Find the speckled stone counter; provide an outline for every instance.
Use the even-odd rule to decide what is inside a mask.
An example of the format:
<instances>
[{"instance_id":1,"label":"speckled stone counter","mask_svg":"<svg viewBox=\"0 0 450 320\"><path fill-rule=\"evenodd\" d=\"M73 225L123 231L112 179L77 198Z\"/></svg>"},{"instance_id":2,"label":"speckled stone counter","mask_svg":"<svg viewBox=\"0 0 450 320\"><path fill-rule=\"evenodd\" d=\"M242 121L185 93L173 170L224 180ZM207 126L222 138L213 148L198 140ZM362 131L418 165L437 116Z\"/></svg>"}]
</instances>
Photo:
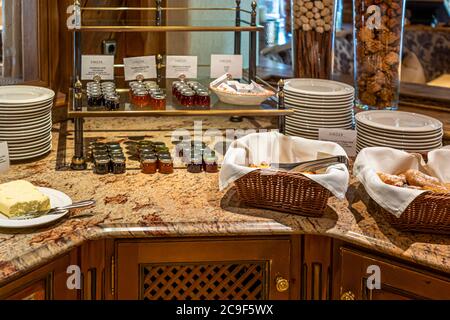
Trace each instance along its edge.
<instances>
[{"instance_id":1,"label":"speckled stone counter","mask_svg":"<svg viewBox=\"0 0 450 320\"><path fill-rule=\"evenodd\" d=\"M20 179L25 179L39 186L55 188L68 194L75 201L93 198L98 202L95 208L73 211L72 217L83 213L94 213L94 217L86 217L77 219L69 218L49 227L37 230L0 230L0 284L43 264L89 240L108 238L142 238L165 237L202 236L270 235L310 234L328 236L442 271L450 273L450 237L402 233L393 229L378 215L367 209L369 200L361 186L353 179L346 201L339 201L331 197L325 216L319 219L303 217L245 207L239 203L233 188L223 192L218 191L218 174L190 174L183 170L176 170L175 174L167 176L159 175L150 176L142 174L137 170L132 170L121 176L108 175L99 177L90 172L55 171L57 155L56 151L34 163L14 165L8 173L0 174L0 183ZM55 149L61 143L56 124L54 136ZM97 136L102 128L88 125L92 135ZM67 156L72 153L68 143Z\"/></svg>"}]
</instances>

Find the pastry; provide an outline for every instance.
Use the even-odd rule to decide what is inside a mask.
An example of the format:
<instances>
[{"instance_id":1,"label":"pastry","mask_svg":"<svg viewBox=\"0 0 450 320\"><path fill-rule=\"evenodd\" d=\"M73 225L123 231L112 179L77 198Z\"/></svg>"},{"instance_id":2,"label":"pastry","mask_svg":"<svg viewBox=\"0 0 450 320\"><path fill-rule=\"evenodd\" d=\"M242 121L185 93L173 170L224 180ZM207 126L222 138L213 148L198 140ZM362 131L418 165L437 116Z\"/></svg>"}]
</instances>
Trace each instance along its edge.
<instances>
[{"instance_id":1,"label":"pastry","mask_svg":"<svg viewBox=\"0 0 450 320\"><path fill-rule=\"evenodd\" d=\"M402 187L407 183L405 175L394 175L382 173L378 173L378 175L383 182L387 184L399 187Z\"/></svg>"},{"instance_id":2,"label":"pastry","mask_svg":"<svg viewBox=\"0 0 450 320\"><path fill-rule=\"evenodd\" d=\"M417 170L409 170L405 173L406 179L408 184L412 186L416 186L424 188L425 187L432 187L430 188L437 187L445 187L438 179L425 174Z\"/></svg>"}]
</instances>

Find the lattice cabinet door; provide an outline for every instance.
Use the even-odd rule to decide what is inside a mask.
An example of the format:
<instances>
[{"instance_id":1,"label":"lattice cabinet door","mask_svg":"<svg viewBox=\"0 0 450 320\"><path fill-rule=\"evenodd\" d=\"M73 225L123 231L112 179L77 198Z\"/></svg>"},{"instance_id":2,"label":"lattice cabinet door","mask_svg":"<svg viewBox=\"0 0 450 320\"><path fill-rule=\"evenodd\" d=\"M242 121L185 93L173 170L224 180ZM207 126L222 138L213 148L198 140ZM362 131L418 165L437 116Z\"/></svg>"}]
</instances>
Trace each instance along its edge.
<instances>
[{"instance_id":1,"label":"lattice cabinet door","mask_svg":"<svg viewBox=\"0 0 450 320\"><path fill-rule=\"evenodd\" d=\"M243 300L290 299L289 281L291 280L291 240L275 238L275 240L197 240L149 242L140 241L136 242L121 242L117 243L116 274L118 299L145 300ZM281 280L285 281L284 286L279 284Z\"/></svg>"}]
</instances>

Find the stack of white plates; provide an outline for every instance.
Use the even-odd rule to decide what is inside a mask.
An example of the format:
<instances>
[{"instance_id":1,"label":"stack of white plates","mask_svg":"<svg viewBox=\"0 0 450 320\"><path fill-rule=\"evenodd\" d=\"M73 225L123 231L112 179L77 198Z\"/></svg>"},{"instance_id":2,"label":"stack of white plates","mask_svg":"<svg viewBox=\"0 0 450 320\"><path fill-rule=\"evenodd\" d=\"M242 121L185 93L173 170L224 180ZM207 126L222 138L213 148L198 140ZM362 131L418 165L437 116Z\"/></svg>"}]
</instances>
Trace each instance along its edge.
<instances>
[{"instance_id":1,"label":"stack of white plates","mask_svg":"<svg viewBox=\"0 0 450 320\"><path fill-rule=\"evenodd\" d=\"M43 155L51 151L52 145L52 137L51 133L52 123L52 114L51 114L55 93L51 90L42 87L24 86L4 86L0 88L0 141L4 141L8 142L10 160L15 161L32 159Z\"/></svg>"},{"instance_id":2,"label":"stack of white plates","mask_svg":"<svg viewBox=\"0 0 450 320\"><path fill-rule=\"evenodd\" d=\"M357 146L358 152L364 148L371 147L387 147L402 150L409 152L416 152L425 153L438 148L442 147L443 129L443 124L439 121L433 118L423 115L413 113L394 111L383 111L370 111L358 113L356 117L358 136Z\"/></svg>"},{"instance_id":3,"label":"stack of white plates","mask_svg":"<svg viewBox=\"0 0 450 320\"><path fill-rule=\"evenodd\" d=\"M298 136L311 139L318 139L319 129L323 128L328 129L337 129L350 130L353 126L354 88L348 85L338 82L328 80L312 79L292 79L287 82L285 86L285 101L286 107L294 110L296 114L286 117L286 133L289 135Z\"/></svg>"}]
</instances>

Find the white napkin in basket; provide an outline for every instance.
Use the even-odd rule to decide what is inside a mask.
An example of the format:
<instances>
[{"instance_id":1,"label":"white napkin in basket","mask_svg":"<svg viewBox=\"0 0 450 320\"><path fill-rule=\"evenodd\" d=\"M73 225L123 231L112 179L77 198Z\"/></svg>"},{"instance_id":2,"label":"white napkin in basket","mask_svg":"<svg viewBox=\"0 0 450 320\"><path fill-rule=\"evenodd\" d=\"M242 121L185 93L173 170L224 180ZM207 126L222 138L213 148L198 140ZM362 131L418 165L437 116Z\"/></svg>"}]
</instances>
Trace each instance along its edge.
<instances>
[{"instance_id":1,"label":"white napkin in basket","mask_svg":"<svg viewBox=\"0 0 450 320\"><path fill-rule=\"evenodd\" d=\"M221 190L225 189L231 184L240 178L250 173L260 169L248 167L252 164L259 165L263 163L271 164L276 163L294 163L302 161L316 160L319 154L324 154L335 156L347 156L345 150L337 144L330 142L315 141L294 137L288 137L276 132L271 132L267 133L257 133L248 135L238 140L233 142L225 156L220 175L220 186ZM334 194L337 197L341 199L345 198L349 182L349 173L347 167L343 164L329 167L325 174L311 175L304 174ZM270 170L262 170L267 174L276 174L276 171Z\"/></svg>"},{"instance_id":2,"label":"white napkin in basket","mask_svg":"<svg viewBox=\"0 0 450 320\"><path fill-rule=\"evenodd\" d=\"M429 160L427 165L419 154L410 154L396 149L376 147L364 149L360 152L355 162L354 169L355 176L361 181L370 197L383 208L397 217L400 217L410 204L418 197L428 191L417 190L392 186L384 183L377 175L378 172L397 175L405 172L410 169L419 170L428 174L438 177L441 181L446 183L450 181L450 149L441 149L430 152L428 156Z\"/></svg>"}]
</instances>

